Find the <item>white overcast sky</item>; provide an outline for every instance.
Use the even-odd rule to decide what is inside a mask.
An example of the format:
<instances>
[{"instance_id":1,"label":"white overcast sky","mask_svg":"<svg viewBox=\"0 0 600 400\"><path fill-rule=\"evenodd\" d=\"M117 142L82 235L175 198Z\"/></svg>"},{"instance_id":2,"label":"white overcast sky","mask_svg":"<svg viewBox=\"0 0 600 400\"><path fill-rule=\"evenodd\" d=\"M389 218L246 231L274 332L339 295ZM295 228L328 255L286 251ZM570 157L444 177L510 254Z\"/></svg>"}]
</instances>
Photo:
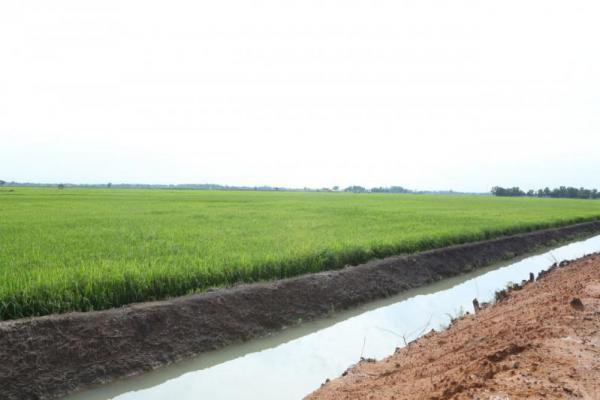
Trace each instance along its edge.
<instances>
[{"instance_id":1,"label":"white overcast sky","mask_svg":"<svg viewBox=\"0 0 600 400\"><path fill-rule=\"evenodd\" d=\"M1 0L0 5L0 179L17 181L95 183L101 182L263 184L295 187L401 185L412 188L486 191L495 184L528 187L567 185L600 187L600 1L379 0L221 0L217 1L85 0Z\"/></svg>"}]
</instances>

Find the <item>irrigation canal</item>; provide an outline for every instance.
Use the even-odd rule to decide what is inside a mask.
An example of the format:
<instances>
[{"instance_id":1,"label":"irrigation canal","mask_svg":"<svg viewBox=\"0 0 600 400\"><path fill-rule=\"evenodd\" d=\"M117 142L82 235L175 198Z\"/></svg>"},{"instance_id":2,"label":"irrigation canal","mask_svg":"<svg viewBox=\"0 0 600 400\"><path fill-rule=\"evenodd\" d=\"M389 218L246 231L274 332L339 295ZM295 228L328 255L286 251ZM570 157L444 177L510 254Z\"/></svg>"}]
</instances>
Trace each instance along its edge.
<instances>
[{"instance_id":1,"label":"irrigation canal","mask_svg":"<svg viewBox=\"0 0 600 400\"><path fill-rule=\"evenodd\" d=\"M145 374L89 389L66 397L70 400L156 400L161 399L195 400L199 398L213 399L299 399L316 389L328 378L336 378L362 357L380 359L392 354L396 348L432 329L442 329L448 325L451 317L467 311L472 312L472 300L489 301L497 290L504 288L510 282L519 282L528 278L530 272L537 274L555 262L577 258L600 250L600 235L549 250L542 253L479 269L471 273L448 279L402 293L384 300L370 303L349 311L337 313L326 319L304 323L267 337L203 354L195 358Z\"/></svg>"}]
</instances>

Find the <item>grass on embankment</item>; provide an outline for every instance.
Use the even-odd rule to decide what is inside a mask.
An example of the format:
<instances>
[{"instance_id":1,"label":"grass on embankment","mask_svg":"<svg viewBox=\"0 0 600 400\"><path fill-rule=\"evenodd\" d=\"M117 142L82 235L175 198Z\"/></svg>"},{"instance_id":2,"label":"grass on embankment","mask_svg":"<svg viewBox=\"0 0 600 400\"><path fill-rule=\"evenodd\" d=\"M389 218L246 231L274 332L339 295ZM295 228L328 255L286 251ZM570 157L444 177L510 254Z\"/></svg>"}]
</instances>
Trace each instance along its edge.
<instances>
[{"instance_id":1,"label":"grass on embankment","mask_svg":"<svg viewBox=\"0 0 600 400\"><path fill-rule=\"evenodd\" d=\"M75 310L85 311L108 308L134 302L165 298L242 281L248 282L286 277L359 263L373 258L424 250L512 233L600 218L600 201L486 197L329 193L247 192L163 190L18 188L0 191L0 320Z\"/></svg>"}]
</instances>

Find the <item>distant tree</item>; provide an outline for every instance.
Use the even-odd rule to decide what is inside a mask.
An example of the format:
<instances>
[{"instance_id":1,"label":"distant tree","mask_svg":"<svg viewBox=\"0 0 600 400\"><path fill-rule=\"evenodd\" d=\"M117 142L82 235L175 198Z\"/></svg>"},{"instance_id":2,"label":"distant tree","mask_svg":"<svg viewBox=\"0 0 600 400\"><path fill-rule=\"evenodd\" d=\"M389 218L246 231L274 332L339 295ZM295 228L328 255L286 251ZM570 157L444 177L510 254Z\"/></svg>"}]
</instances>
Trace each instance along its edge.
<instances>
[{"instance_id":1,"label":"distant tree","mask_svg":"<svg viewBox=\"0 0 600 400\"><path fill-rule=\"evenodd\" d=\"M392 186L389 188L389 192L392 193L410 193L411 191L401 186Z\"/></svg>"},{"instance_id":2,"label":"distant tree","mask_svg":"<svg viewBox=\"0 0 600 400\"><path fill-rule=\"evenodd\" d=\"M57 185L58 189L62 189L60 190L64 189L65 185L61 183Z\"/></svg>"},{"instance_id":3,"label":"distant tree","mask_svg":"<svg viewBox=\"0 0 600 400\"><path fill-rule=\"evenodd\" d=\"M401 186L393 186L389 187L375 187L371 189L371 192L376 193L410 193L411 191Z\"/></svg>"},{"instance_id":4,"label":"distant tree","mask_svg":"<svg viewBox=\"0 0 600 400\"><path fill-rule=\"evenodd\" d=\"M346 192L359 193L363 193L368 191L363 187L354 185L355 186L350 186L343 190Z\"/></svg>"},{"instance_id":5,"label":"distant tree","mask_svg":"<svg viewBox=\"0 0 600 400\"><path fill-rule=\"evenodd\" d=\"M0 180L0 186L4 185L6 182L4 180Z\"/></svg>"},{"instance_id":6,"label":"distant tree","mask_svg":"<svg viewBox=\"0 0 600 400\"><path fill-rule=\"evenodd\" d=\"M511 196L513 197L526 195L527 194L518 188L520 187L506 188L495 186L494 188L493 186L491 193L496 196L503 197L507 197Z\"/></svg>"},{"instance_id":7,"label":"distant tree","mask_svg":"<svg viewBox=\"0 0 600 400\"><path fill-rule=\"evenodd\" d=\"M581 187L580 188L561 186L552 190L547 187L536 191L530 190L526 193L522 191L517 187L509 188L496 187L492 187L492 194L496 196L525 196L523 195L542 197L563 198L586 199L596 199L600 198L600 194L597 189L588 189Z\"/></svg>"},{"instance_id":8,"label":"distant tree","mask_svg":"<svg viewBox=\"0 0 600 400\"><path fill-rule=\"evenodd\" d=\"M111 188L112 187L112 183L110 181L107 185L107 188Z\"/></svg>"},{"instance_id":9,"label":"distant tree","mask_svg":"<svg viewBox=\"0 0 600 400\"><path fill-rule=\"evenodd\" d=\"M331 188L335 191L338 191L339 190L339 186L333 186L333 188Z\"/></svg>"}]
</instances>

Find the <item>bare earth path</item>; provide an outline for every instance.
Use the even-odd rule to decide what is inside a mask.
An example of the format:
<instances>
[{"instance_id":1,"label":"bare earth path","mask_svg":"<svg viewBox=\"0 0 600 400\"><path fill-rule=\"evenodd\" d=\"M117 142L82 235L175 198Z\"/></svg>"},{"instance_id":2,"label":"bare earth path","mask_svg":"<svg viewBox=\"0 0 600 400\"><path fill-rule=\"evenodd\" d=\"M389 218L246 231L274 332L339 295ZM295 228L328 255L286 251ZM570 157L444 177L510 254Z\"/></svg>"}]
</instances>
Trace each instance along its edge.
<instances>
[{"instance_id":1,"label":"bare earth path","mask_svg":"<svg viewBox=\"0 0 600 400\"><path fill-rule=\"evenodd\" d=\"M440 333L432 332L381 362L363 362L346 372L344 376L325 384L321 389L310 395L307 399L503 399L600 399L600 255L593 255L574 262L565 267L557 268L533 283L528 283L521 289L512 291L497 304L457 321L450 329Z\"/></svg>"}]
</instances>

